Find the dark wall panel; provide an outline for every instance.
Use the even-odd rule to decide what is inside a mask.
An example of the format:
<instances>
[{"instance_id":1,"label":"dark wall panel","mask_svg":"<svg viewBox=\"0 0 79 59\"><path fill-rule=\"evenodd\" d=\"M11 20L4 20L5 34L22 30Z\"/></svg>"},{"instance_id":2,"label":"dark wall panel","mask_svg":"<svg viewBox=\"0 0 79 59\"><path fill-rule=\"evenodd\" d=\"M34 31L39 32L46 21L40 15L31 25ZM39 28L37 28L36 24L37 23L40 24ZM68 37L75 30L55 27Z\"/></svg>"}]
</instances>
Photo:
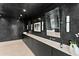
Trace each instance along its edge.
<instances>
[{"instance_id":1,"label":"dark wall panel","mask_svg":"<svg viewBox=\"0 0 79 59\"><path fill-rule=\"evenodd\" d=\"M63 43L66 44L68 44L68 41L71 40L76 40L77 39L78 42L79 40L79 39L75 37L77 36L74 35L79 32L79 4L66 4L62 6L62 17L61 30L61 38L63 39ZM67 33L66 30L66 16L70 16L70 32Z\"/></svg>"},{"instance_id":2,"label":"dark wall panel","mask_svg":"<svg viewBox=\"0 0 79 59\"><path fill-rule=\"evenodd\" d=\"M51 48L51 55L54 56L71 56L67 54L54 48Z\"/></svg>"},{"instance_id":3,"label":"dark wall panel","mask_svg":"<svg viewBox=\"0 0 79 59\"><path fill-rule=\"evenodd\" d=\"M25 36L27 37L22 40L26 43L26 44L36 56L51 56L51 47L47 46L47 45L40 42L34 39L27 36Z\"/></svg>"},{"instance_id":4,"label":"dark wall panel","mask_svg":"<svg viewBox=\"0 0 79 59\"><path fill-rule=\"evenodd\" d=\"M23 28L23 23L14 19L11 19L11 21L7 21L9 20L5 18L0 18L0 41L4 41L16 39L20 38L21 34L22 36Z\"/></svg>"}]
</instances>

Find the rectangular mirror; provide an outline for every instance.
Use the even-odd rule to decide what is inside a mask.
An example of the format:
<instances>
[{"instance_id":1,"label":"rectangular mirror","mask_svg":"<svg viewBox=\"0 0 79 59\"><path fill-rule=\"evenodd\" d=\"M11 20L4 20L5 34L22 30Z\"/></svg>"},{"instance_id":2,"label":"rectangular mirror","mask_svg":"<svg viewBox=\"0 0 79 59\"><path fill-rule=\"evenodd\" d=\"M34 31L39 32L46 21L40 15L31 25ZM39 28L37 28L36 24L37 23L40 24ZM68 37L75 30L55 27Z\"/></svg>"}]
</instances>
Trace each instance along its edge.
<instances>
[{"instance_id":1,"label":"rectangular mirror","mask_svg":"<svg viewBox=\"0 0 79 59\"><path fill-rule=\"evenodd\" d=\"M39 32L41 32L41 22L36 22L38 23L34 23L34 31Z\"/></svg>"},{"instance_id":2,"label":"rectangular mirror","mask_svg":"<svg viewBox=\"0 0 79 59\"><path fill-rule=\"evenodd\" d=\"M52 10L47 13L46 14L46 23L47 35L49 36L56 37L60 38L60 21L59 8L58 7Z\"/></svg>"}]
</instances>

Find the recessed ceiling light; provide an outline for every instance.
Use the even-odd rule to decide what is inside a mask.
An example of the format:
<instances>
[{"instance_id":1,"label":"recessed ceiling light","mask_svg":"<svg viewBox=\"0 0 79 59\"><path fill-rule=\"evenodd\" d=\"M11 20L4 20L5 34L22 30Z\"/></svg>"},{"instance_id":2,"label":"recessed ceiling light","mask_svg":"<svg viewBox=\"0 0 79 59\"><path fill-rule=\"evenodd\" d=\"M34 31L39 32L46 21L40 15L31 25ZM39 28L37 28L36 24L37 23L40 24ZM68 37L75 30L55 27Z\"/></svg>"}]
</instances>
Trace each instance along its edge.
<instances>
[{"instance_id":1,"label":"recessed ceiling light","mask_svg":"<svg viewBox=\"0 0 79 59\"><path fill-rule=\"evenodd\" d=\"M23 9L23 12L26 12L26 9Z\"/></svg>"}]
</instances>

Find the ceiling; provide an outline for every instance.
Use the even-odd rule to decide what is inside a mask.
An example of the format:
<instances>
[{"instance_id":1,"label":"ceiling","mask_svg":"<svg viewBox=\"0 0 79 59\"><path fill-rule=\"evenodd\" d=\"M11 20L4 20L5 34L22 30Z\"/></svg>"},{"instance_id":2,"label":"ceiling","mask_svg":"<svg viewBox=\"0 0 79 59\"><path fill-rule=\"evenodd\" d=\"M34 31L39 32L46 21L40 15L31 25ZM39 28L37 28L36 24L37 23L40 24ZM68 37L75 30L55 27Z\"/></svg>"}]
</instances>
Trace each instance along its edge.
<instances>
[{"instance_id":1,"label":"ceiling","mask_svg":"<svg viewBox=\"0 0 79 59\"><path fill-rule=\"evenodd\" d=\"M0 14L2 14L6 17L11 18L18 18L20 15L21 13L24 17L25 15L25 17L27 20L35 18L40 16L44 13L50 10L56 6L58 4L52 3L0 3ZM26 12L23 12L23 9L26 9Z\"/></svg>"}]
</instances>

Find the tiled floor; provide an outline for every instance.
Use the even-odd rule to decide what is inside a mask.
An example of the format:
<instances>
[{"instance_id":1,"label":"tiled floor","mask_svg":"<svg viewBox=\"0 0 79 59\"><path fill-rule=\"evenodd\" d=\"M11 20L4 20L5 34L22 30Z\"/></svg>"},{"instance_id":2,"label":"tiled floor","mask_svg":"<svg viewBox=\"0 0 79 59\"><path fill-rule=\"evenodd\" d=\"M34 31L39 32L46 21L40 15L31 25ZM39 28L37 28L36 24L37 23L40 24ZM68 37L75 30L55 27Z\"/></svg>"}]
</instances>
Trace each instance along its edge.
<instances>
[{"instance_id":1,"label":"tiled floor","mask_svg":"<svg viewBox=\"0 0 79 59\"><path fill-rule=\"evenodd\" d=\"M29 49L27 45L25 45L25 43L20 39L21 40L16 40L3 42L0 42L0 56L34 56L33 52Z\"/></svg>"}]
</instances>

